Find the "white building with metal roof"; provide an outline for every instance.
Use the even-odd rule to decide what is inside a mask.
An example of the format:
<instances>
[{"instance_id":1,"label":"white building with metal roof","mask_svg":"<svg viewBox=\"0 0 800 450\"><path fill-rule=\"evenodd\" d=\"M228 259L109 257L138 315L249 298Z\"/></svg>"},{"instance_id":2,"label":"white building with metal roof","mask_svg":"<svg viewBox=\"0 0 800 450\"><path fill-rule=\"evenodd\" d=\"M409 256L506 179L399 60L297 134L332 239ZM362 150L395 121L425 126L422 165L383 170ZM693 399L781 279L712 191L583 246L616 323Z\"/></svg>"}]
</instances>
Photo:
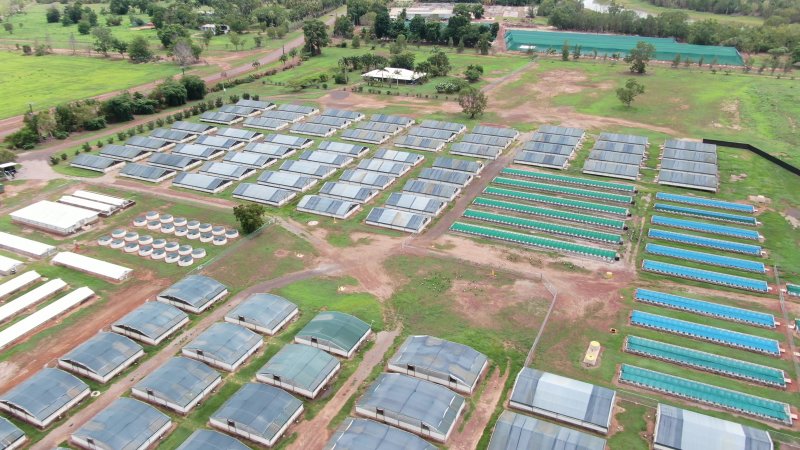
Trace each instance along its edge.
<instances>
[{"instance_id":1,"label":"white building with metal roof","mask_svg":"<svg viewBox=\"0 0 800 450\"><path fill-rule=\"evenodd\" d=\"M96 415L71 435L69 443L85 450L110 449L147 449L168 433L172 425L170 418L153 407L134 399L123 397L115 401Z\"/></svg>"},{"instance_id":2,"label":"white building with metal roof","mask_svg":"<svg viewBox=\"0 0 800 450\"><path fill-rule=\"evenodd\" d=\"M128 279L133 272L133 269L125 267L87 256L71 252L59 252L52 260L53 264L62 266L93 275L99 276L114 281L122 281Z\"/></svg>"},{"instance_id":3,"label":"white building with metal roof","mask_svg":"<svg viewBox=\"0 0 800 450\"><path fill-rule=\"evenodd\" d=\"M221 383L222 379L220 374L202 362L183 357L174 357L149 374L131 388L131 392L133 396L149 403L165 407L181 414L186 414L205 398Z\"/></svg>"},{"instance_id":4,"label":"white building with metal roof","mask_svg":"<svg viewBox=\"0 0 800 450\"><path fill-rule=\"evenodd\" d=\"M272 336L284 327L300 313L297 305L280 296L264 293L258 293L251 295L241 303L225 315L225 321L239 325L259 333Z\"/></svg>"},{"instance_id":5,"label":"white building with metal roof","mask_svg":"<svg viewBox=\"0 0 800 450\"><path fill-rule=\"evenodd\" d=\"M16 253L36 258L42 258L54 254L58 251L54 246L19 236L4 232L0 232L0 248Z\"/></svg>"},{"instance_id":6,"label":"white building with metal roof","mask_svg":"<svg viewBox=\"0 0 800 450\"><path fill-rule=\"evenodd\" d=\"M76 232L85 226L95 223L99 220L97 212L64 204L43 200L9 213L12 220L17 223L61 235L68 235Z\"/></svg>"},{"instance_id":7,"label":"white building with metal roof","mask_svg":"<svg viewBox=\"0 0 800 450\"><path fill-rule=\"evenodd\" d=\"M115 333L101 332L58 359L58 366L75 374L86 377L101 383L105 383L134 363L144 355L144 350L139 344L124 336Z\"/></svg>"},{"instance_id":8,"label":"white building with metal roof","mask_svg":"<svg viewBox=\"0 0 800 450\"><path fill-rule=\"evenodd\" d=\"M24 421L40 428L44 428L48 426L84 399L90 395L90 389L88 385L73 375L58 369L50 368L44 368L26 380L20 383L0 396L0 409Z\"/></svg>"}]
</instances>

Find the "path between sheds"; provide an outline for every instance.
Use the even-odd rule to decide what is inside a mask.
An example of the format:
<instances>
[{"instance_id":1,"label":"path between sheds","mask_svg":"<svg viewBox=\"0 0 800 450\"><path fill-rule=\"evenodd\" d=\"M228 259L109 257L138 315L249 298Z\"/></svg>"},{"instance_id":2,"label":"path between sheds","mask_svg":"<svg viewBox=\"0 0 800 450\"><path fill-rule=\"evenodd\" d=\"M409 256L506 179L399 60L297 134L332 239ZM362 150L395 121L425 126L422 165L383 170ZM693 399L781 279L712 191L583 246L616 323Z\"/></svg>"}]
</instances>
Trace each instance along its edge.
<instances>
[{"instance_id":1,"label":"path between sheds","mask_svg":"<svg viewBox=\"0 0 800 450\"><path fill-rule=\"evenodd\" d=\"M279 288L294 282L325 274L337 268L333 267L324 267L305 270L288 274L252 287L242 292L224 304L218 306L200 321L197 325L190 329L185 329L152 358L139 364L137 368L125 377L115 381L106 392L101 395L93 402L75 414L62 424L50 432L40 441L31 447L32 450L51 450L69 438L70 434L82 426L98 413L130 390L133 385L162 365L180 351L182 346L207 329L210 325L223 319L225 314L254 292L263 292Z\"/></svg>"},{"instance_id":2,"label":"path between sheds","mask_svg":"<svg viewBox=\"0 0 800 450\"><path fill-rule=\"evenodd\" d=\"M298 437L287 449L292 450L316 450L324 447L332 433L328 426L332 420L342 409L346 403L356 392L358 388L370 374L375 366L382 363L383 357L401 331L401 327L391 331L382 331L377 333L374 345L367 351L357 369L316 416L312 420L303 422L295 429L295 433Z\"/></svg>"},{"instance_id":3,"label":"path between sheds","mask_svg":"<svg viewBox=\"0 0 800 450\"><path fill-rule=\"evenodd\" d=\"M510 368L507 366L501 377L500 368L494 368L492 372L484 381L486 387L477 403L475 404L473 413L462 429L458 430L453 434L448 447L452 450L471 450L477 448L479 442L503 393L503 388L509 375Z\"/></svg>"}]
</instances>

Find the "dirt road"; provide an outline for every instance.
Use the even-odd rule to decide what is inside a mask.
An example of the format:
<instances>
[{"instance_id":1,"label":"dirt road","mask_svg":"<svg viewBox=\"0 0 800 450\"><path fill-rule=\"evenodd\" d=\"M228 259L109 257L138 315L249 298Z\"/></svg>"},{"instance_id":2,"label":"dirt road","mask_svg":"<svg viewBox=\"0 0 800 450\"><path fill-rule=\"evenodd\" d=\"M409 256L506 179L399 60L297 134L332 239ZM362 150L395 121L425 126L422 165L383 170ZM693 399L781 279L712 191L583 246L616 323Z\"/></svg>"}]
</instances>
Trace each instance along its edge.
<instances>
[{"instance_id":1,"label":"dirt road","mask_svg":"<svg viewBox=\"0 0 800 450\"><path fill-rule=\"evenodd\" d=\"M323 448L332 433L327 427L331 420L336 416L346 403L356 392L358 388L369 375L375 366L381 363L384 355L400 333L400 329L389 331L382 331L377 333L374 345L365 355L355 372L351 375L317 415L312 420L303 422L294 430L298 437L287 449L292 450L318 450Z\"/></svg>"}]
</instances>

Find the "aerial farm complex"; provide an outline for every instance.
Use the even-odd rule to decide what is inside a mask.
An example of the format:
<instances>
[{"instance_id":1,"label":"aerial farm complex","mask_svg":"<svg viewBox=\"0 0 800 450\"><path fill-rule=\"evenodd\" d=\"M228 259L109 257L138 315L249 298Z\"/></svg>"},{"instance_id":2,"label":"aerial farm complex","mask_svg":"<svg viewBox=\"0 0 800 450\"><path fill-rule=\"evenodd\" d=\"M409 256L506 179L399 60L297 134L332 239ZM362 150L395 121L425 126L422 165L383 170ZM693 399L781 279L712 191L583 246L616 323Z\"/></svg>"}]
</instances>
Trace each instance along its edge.
<instances>
[{"instance_id":1,"label":"aerial farm complex","mask_svg":"<svg viewBox=\"0 0 800 450\"><path fill-rule=\"evenodd\" d=\"M0 139L0 450L435 450L800 450L800 88L793 73L800 65L797 1L718 6L649 0L599 6L590 1L449 3L363 1L301 2L112 1L94 4L13 2L0 6L2 64L15 74L8 83L0 74Z\"/></svg>"}]
</instances>

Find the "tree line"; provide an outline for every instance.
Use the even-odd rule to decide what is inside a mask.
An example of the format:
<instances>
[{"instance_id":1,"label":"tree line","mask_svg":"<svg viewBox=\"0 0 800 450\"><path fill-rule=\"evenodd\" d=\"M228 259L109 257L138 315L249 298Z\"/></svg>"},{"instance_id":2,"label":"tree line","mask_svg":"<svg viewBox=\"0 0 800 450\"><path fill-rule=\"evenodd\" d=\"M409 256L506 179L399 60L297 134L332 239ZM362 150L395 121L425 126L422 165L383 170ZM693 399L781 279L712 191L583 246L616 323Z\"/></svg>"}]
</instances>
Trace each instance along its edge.
<instances>
[{"instance_id":1,"label":"tree line","mask_svg":"<svg viewBox=\"0 0 800 450\"><path fill-rule=\"evenodd\" d=\"M626 10L614 4L609 7L608 12L599 12L586 9L579 0L543 0L538 8L537 13L548 18L548 23L558 29L593 32L626 34L653 37L668 37L692 44L732 46L745 53L767 52L777 49L792 57L792 62L800 61L800 24L792 24L748 26L732 23L721 23L714 19L690 22L688 15L682 11L668 11L655 16L640 17L632 11Z\"/></svg>"}]
</instances>

